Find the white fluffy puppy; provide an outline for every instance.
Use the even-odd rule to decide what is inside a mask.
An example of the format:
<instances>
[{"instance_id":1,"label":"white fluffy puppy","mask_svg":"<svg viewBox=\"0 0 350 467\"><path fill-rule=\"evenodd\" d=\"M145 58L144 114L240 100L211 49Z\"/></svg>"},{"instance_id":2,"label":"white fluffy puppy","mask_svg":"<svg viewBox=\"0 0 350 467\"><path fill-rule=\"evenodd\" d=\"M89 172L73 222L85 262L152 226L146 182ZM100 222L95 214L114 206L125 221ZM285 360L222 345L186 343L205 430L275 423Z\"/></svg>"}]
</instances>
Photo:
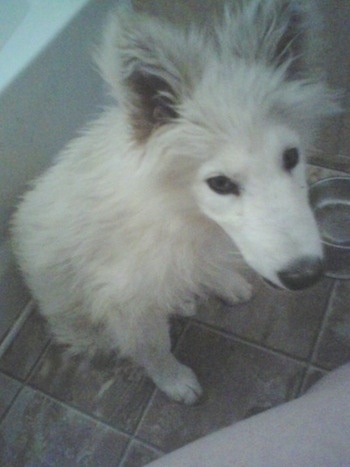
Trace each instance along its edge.
<instances>
[{"instance_id":1,"label":"white fluffy puppy","mask_svg":"<svg viewBox=\"0 0 350 467\"><path fill-rule=\"evenodd\" d=\"M72 352L118 349L144 367L157 386L175 400L192 403L201 395L201 388L192 370L178 362L169 350L168 319L172 312L192 314L193 298L210 292L232 303L250 298L252 288L239 272L242 259L266 279L279 287L298 289L312 284L321 274L322 250L318 231L308 203L305 175L305 153L322 118L336 111L335 99L324 83L309 74L302 52L312 26L312 11L300 0L238 0L227 3L220 16L209 18L206 25L179 27L146 15L120 11L109 20L102 45L95 56L101 72L119 103L108 109L62 152L55 163L25 195L13 219L13 244L20 266L32 292L57 339L71 347Z\"/></svg>"}]
</instances>

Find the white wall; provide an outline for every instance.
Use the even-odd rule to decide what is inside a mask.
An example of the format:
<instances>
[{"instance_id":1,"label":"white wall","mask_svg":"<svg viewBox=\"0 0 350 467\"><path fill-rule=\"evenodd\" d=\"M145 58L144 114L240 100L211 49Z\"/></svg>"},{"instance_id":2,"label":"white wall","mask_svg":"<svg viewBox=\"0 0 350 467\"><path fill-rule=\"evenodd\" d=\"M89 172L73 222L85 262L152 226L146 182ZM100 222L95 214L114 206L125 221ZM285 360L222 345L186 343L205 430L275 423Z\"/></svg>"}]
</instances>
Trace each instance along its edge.
<instances>
[{"instance_id":1,"label":"white wall","mask_svg":"<svg viewBox=\"0 0 350 467\"><path fill-rule=\"evenodd\" d=\"M38 49L32 54L30 63L23 63L22 70L16 77L14 73L0 92L0 297L0 343L30 298L22 283L14 265L8 242L8 221L18 197L24 190L28 181L41 172L48 166L53 157L75 133L77 129L96 114L102 99L102 83L92 64L91 57L91 45L100 38L102 24L108 11L116 2L112 0L55 0L51 2L44 0L36 0L34 4L51 4L53 15L57 20L57 10L52 6L59 3L73 6L78 13L66 26L52 23L50 28L39 23L36 27L46 29L50 43L39 53ZM5 71L6 63L10 64L10 57L1 62L2 52L9 52L10 38L0 53L1 69ZM13 60L22 60L23 53L14 51ZM18 29L25 24L25 18L21 17ZM41 30L36 40L43 41L43 35ZM70 15L62 15L62 20L66 23ZM26 34L25 30L18 30L22 36ZM45 17L51 13L46 9ZM34 28L31 36L34 41ZM53 38L53 32L59 33ZM33 42L29 50L33 51ZM25 48L25 40L21 45ZM41 42L41 50L45 44ZM83 3L87 4L81 9Z\"/></svg>"}]
</instances>

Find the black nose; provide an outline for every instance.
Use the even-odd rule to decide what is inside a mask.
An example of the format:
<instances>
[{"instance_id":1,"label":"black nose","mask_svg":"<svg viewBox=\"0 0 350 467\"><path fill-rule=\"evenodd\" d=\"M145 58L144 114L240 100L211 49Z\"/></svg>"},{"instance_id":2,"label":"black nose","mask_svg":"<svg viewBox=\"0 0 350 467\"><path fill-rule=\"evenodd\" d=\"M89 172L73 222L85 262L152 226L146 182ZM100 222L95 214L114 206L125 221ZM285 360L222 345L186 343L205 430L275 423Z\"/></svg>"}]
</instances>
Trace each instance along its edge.
<instances>
[{"instance_id":1,"label":"black nose","mask_svg":"<svg viewBox=\"0 0 350 467\"><path fill-rule=\"evenodd\" d=\"M304 257L294 262L288 267L286 269L279 272L278 276L282 284L286 287L291 290L296 290L305 288L310 286L317 282L320 278L323 272L323 264L321 259L317 257Z\"/></svg>"}]
</instances>

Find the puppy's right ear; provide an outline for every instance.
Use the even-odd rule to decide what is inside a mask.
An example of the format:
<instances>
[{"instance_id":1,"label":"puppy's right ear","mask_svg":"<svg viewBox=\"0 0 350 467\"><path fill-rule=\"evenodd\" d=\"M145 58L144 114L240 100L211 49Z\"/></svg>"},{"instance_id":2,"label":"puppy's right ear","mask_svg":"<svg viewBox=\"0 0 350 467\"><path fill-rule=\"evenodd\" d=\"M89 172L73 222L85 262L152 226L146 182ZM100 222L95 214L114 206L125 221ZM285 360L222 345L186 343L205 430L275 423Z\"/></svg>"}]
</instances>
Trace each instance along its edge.
<instances>
[{"instance_id":1,"label":"puppy's right ear","mask_svg":"<svg viewBox=\"0 0 350 467\"><path fill-rule=\"evenodd\" d=\"M177 115L177 106L181 103L182 81L179 70L181 67L179 63L183 41L169 24L163 24L153 18L130 11L120 11L110 17L105 30L103 44L95 54L95 60L104 79L109 85L118 102L125 107L131 121L136 139L141 142L148 138L153 130L176 119Z\"/></svg>"}]
</instances>

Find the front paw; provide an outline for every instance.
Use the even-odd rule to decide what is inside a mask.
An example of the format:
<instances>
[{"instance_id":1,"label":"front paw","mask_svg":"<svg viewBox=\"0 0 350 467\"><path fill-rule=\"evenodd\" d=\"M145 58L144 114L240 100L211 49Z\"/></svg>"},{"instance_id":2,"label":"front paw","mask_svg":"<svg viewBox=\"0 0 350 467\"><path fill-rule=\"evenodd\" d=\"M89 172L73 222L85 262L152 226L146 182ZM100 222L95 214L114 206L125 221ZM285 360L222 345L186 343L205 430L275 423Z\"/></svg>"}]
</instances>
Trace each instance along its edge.
<instances>
[{"instance_id":1,"label":"front paw","mask_svg":"<svg viewBox=\"0 0 350 467\"><path fill-rule=\"evenodd\" d=\"M252 298L253 294L253 287L249 282L244 280L243 282L237 290L238 291L234 291L237 301L236 303L243 303L247 302Z\"/></svg>"},{"instance_id":2,"label":"front paw","mask_svg":"<svg viewBox=\"0 0 350 467\"><path fill-rule=\"evenodd\" d=\"M202 389L193 371L185 365L178 363L177 370L175 373L166 377L153 377L155 384L172 400L183 403L187 405L191 405L198 401L198 400L202 394Z\"/></svg>"},{"instance_id":3,"label":"front paw","mask_svg":"<svg viewBox=\"0 0 350 467\"><path fill-rule=\"evenodd\" d=\"M182 300L178 305L176 309L176 313L182 316L186 317L190 317L196 315L199 299L196 295L192 294L194 295L190 295Z\"/></svg>"},{"instance_id":4,"label":"front paw","mask_svg":"<svg viewBox=\"0 0 350 467\"><path fill-rule=\"evenodd\" d=\"M253 294L253 287L248 281L241 279L239 282L239 287L236 283L232 291L229 295L219 295L218 298L227 306L232 306L241 303L246 303L252 298Z\"/></svg>"}]
</instances>

